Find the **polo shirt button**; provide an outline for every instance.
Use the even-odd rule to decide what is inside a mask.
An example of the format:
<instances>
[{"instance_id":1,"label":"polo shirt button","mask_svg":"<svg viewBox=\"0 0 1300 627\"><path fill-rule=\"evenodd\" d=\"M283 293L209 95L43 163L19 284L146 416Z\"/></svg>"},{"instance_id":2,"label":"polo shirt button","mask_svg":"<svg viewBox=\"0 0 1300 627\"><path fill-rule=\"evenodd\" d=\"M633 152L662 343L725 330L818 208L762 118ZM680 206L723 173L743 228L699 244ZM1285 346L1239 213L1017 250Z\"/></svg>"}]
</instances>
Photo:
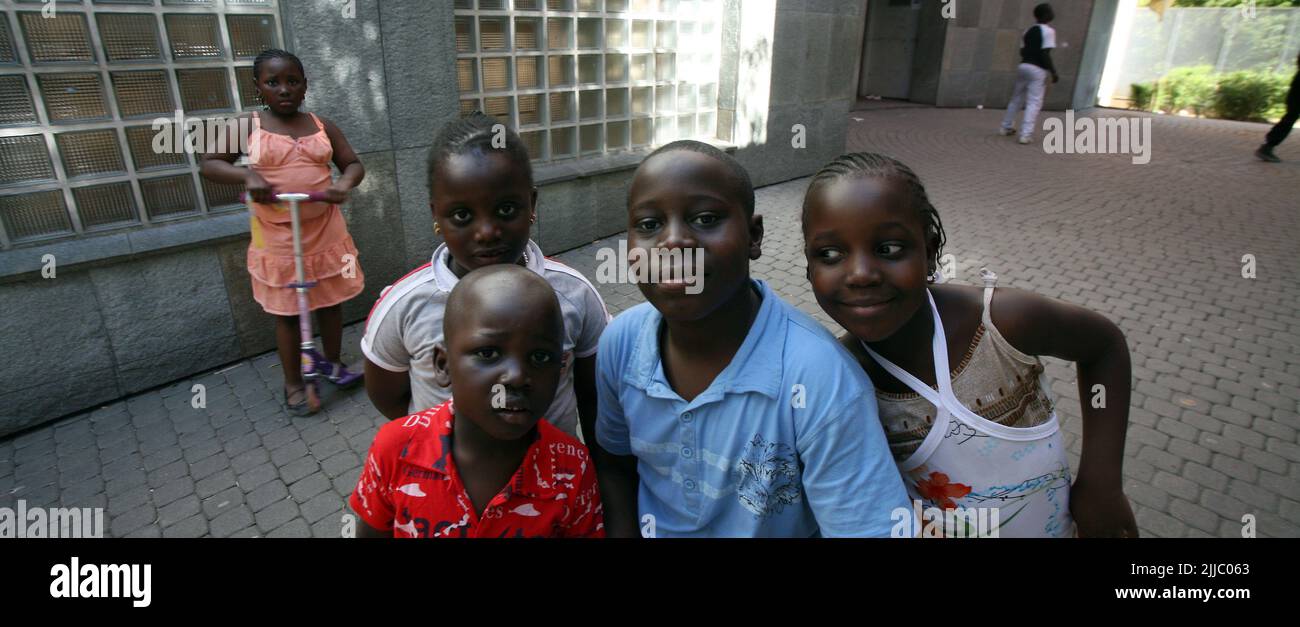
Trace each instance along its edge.
<instances>
[{"instance_id":1,"label":"polo shirt button","mask_svg":"<svg viewBox=\"0 0 1300 627\"><path fill-rule=\"evenodd\" d=\"M682 414L681 418L682 422L687 423L691 422L693 419L693 414L689 411Z\"/></svg>"},{"instance_id":2,"label":"polo shirt button","mask_svg":"<svg viewBox=\"0 0 1300 627\"><path fill-rule=\"evenodd\" d=\"M688 447L684 447L681 451L682 456L688 458L692 457L693 453L692 449Z\"/></svg>"},{"instance_id":3,"label":"polo shirt button","mask_svg":"<svg viewBox=\"0 0 1300 627\"><path fill-rule=\"evenodd\" d=\"M692 479L688 479L684 481L684 485L685 489L694 491L695 487L695 483Z\"/></svg>"}]
</instances>

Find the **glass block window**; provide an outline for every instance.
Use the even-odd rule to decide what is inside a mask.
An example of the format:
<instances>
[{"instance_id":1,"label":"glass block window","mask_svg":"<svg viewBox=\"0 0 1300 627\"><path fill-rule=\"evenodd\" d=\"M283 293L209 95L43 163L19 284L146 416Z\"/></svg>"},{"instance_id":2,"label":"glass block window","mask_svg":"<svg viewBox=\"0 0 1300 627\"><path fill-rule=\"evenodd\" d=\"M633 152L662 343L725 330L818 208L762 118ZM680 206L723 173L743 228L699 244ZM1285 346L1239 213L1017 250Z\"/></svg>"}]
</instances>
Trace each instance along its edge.
<instances>
[{"instance_id":1,"label":"glass block window","mask_svg":"<svg viewBox=\"0 0 1300 627\"><path fill-rule=\"evenodd\" d=\"M533 159L543 162L649 148L681 138L709 139L716 136L717 84L720 70L722 0L457 0L454 6L461 116L481 109L520 131Z\"/></svg>"},{"instance_id":2,"label":"glass block window","mask_svg":"<svg viewBox=\"0 0 1300 627\"><path fill-rule=\"evenodd\" d=\"M109 229L143 228L155 221L197 217L239 207L240 186L209 184L197 175L198 157L185 152L184 132L179 139L171 126L180 110L182 117L228 117L261 107L252 84L252 59L264 49L284 46L278 0L60 0L52 17L44 18L40 0L0 0L0 249ZM517 72L524 72L525 82L543 84L545 66L518 67L506 58L493 67L492 79L513 89ZM506 11L498 11L498 30L486 29L482 35L500 56L512 49L515 32ZM473 98L469 112L491 106L497 111L517 109L513 93L493 93L491 99ZM462 91L477 94L484 76L476 58L466 70L473 82ZM480 47L476 21L468 21L474 50ZM534 100L534 116L542 116L543 103ZM544 35L539 25L533 38Z\"/></svg>"}]
</instances>

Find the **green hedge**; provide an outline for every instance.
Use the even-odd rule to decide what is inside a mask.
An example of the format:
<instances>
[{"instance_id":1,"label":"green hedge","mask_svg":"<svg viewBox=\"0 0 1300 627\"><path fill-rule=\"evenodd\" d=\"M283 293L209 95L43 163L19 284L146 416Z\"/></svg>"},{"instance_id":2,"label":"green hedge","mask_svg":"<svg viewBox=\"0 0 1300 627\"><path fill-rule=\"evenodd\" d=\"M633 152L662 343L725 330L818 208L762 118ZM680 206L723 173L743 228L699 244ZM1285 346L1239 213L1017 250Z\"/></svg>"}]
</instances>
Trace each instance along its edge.
<instances>
[{"instance_id":1,"label":"green hedge","mask_svg":"<svg viewBox=\"0 0 1300 627\"><path fill-rule=\"evenodd\" d=\"M1210 66L1175 68L1155 83L1131 84L1133 107L1140 110L1168 113L1189 110L1197 115L1236 120L1263 121L1283 116L1286 92L1289 87L1290 76L1254 71L1239 71L1215 75Z\"/></svg>"}]
</instances>

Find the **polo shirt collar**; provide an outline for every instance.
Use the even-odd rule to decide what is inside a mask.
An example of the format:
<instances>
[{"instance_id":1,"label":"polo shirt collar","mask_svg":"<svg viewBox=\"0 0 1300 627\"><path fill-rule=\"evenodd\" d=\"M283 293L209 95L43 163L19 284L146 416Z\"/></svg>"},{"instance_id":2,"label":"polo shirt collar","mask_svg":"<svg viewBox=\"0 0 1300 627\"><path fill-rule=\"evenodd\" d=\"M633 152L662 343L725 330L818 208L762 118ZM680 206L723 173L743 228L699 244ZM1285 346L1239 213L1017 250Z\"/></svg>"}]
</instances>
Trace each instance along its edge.
<instances>
[{"instance_id":1,"label":"polo shirt collar","mask_svg":"<svg viewBox=\"0 0 1300 627\"><path fill-rule=\"evenodd\" d=\"M785 343L789 321L781 301L763 280L751 279L762 299L759 309L743 343L725 369L719 373L707 390L692 401L691 405L716 400L726 393L758 392L774 399L780 398ZM625 381L652 396L669 399L680 398L664 376L658 333L664 317L656 310L652 310L650 320L639 332Z\"/></svg>"},{"instance_id":2,"label":"polo shirt collar","mask_svg":"<svg viewBox=\"0 0 1300 627\"><path fill-rule=\"evenodd\" d=\"M459 280L449 266L450 250L444 242L434 252L431 262L437 287L443 292L450 292ZM525 252L527 257L526 268L541 276L545 277L545 258L539 246L529 238L525 248Z\"/></svg>"}]
</instances>

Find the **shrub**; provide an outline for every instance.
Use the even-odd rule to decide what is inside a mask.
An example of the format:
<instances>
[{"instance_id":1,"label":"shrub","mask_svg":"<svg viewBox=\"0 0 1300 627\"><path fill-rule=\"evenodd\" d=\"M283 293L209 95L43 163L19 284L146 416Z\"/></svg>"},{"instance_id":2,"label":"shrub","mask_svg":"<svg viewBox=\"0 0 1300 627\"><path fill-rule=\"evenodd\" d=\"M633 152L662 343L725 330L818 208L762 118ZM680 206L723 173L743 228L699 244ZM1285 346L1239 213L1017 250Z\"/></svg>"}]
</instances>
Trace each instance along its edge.
<instances>
[{"instance_id":1,"label":"shrub","mask_svg":"<svg viewBox=\"0 0 1300 627\"><path fill-rule=\"evenodd\" d=\"M1154 88L1152 84L1148 83L1135 83L1131 85L1131 97L1133 108L1144 111L1150 110Z\"/></svg>"},{"instance_id":2,"label":"shrub","mask_svg":"<svg viewBox=\"0 0 1300 627\"><path fill-rule=\"evenodd\" d=\"M1196 66L1175 68L1162 77L1158 84L1156 107L1161 110L1173 113L1186 109L1197 115L1201 115L1212 107L1215 91L1215 76L1211 65Z\"/></svg>"},{"instance_id":3,"label":"shrub","mask_svg":"<svg viewBox=\"0 0 1300 627\"><path fill-rule=\"evenodd\" d=\"M1218 117L1235 120L1258 121L1266 121L1270 117L1278 117L1282 114L1281 108L1288 84L1285 76L1254 71L1236 71L1220 77L1214 97L1213 108Z\"/></svg>"}]
</instances>

